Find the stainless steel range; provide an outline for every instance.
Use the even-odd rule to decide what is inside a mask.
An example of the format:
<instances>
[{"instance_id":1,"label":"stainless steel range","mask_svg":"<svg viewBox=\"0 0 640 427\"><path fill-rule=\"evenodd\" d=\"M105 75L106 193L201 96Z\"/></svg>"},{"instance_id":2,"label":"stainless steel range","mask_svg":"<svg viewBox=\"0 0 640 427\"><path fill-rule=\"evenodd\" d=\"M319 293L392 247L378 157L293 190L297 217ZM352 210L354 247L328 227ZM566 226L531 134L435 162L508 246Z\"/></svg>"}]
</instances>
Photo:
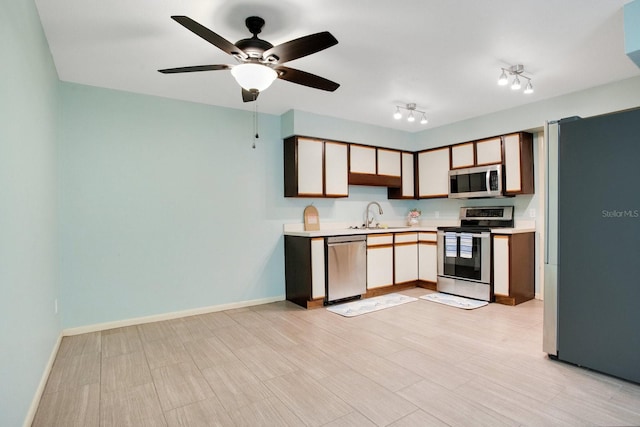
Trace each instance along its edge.
<instances>
[{"instance_id":1,"label":"stainless steel range","mask_svg":"<svg viewBox=\"0 0 640 427\"><path fill-rule=\"evenodd\" d=\"M438 227L438 268L437 289L441 292L492 302L493 296L493 289L491 279L491 229L505 227L509 228L514 226L513 211L513 206L502 206L498 207L460 207L460 227Z\"/></svg>"}]
</instances>

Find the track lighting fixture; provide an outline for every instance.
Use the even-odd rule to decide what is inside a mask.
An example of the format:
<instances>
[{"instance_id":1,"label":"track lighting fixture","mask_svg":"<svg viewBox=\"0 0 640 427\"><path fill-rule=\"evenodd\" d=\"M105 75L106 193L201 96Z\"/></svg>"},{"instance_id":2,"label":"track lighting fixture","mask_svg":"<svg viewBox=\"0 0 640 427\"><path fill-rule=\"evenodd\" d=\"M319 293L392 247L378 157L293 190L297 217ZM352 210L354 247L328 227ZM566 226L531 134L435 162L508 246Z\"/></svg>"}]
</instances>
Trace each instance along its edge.
<instances>
[{"instance_id":1,"label":"track lighting fixture","mask_svg":"<svg viewBox=\"0 0 640 427\"><path fill-rule=\"evenodd\" d=\"M508 84L508 75L514 76L511 86L511 90L519 90L521 87L520 77L527 80L527 84L524 91L525 94L529 94L533 93L533 89L532 82L531 78L524 75L524 67L522 64L518 64L508 67L510 68L501 68L502 72L498 80L498 85L504 86Z\"/></svg>"},{"instance_id":2,"label":"track lighting fixture","mask_svg":"<svg viewBox=\"0 0 640 427\"><path fill-rule=\"evenodd\" d=\"M398 120L402 119L403 116L400 110L401 109L407 110L409 113L407 117L407 122L414 122L416 119L415 113L421 114L420 124L427 124L428 122L425 112L416 109L416 103L409 103L404 106L396 106L396 111L393 115L394 119Z\"/></svg>"}]
</instances>

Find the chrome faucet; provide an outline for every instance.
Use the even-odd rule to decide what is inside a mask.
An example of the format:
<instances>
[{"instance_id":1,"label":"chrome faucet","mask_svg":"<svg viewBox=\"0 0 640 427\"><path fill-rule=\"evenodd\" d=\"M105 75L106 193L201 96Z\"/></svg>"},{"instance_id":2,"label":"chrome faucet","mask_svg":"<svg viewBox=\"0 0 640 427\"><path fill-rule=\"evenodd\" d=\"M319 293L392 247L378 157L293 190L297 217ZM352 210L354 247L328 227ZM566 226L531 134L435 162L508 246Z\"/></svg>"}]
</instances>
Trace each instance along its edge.
<instances>
[{"instance_id":1,"label":"chrome faucet","mask_svg":"<svg viewBox=\"0 0 640 427\"><path fill-rule=\"evenodd\" d=\"M381 215L383 214L383 210L378 202L372 201L367 206L364 215L364 224L365 228L370 228L370 226L373 221L373 217L372 216L370 220L369 213L370 207L375 204L378 208L380 216Z\"/></svg>"}]
</instances>

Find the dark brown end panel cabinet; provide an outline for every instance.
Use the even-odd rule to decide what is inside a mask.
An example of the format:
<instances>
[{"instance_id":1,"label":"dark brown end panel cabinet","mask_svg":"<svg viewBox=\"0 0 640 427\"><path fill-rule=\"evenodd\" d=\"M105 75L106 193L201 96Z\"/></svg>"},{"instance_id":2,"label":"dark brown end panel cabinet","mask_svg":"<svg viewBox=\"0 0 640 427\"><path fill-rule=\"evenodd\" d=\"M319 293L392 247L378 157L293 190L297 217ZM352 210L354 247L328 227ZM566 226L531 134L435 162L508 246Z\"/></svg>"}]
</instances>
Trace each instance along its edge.
<instances>
[{"instance_id":1,"label":"dark brown end panel cabinet","mask_svg":"<svg viewBox=\"0 0 640 427\"><path fill-rule=\"evenodd\" d=\"M286 235L284 243L285 247L285 273L286 299L306 308L322 306L324 301L325 291L325 242L323 237L312 238Z\"/></svg>"},{"instance_id":2,"label":"dark brown end panel cabinet","mask_svg":"<svg viewBox=\"0 0 640 427\"><path fill-rule=\"evenodd\" d=\"M535 232L506 235L493 234L493 278L495 302L510 305L516 305L535 298Z\"/></svg>"}]
</instances>

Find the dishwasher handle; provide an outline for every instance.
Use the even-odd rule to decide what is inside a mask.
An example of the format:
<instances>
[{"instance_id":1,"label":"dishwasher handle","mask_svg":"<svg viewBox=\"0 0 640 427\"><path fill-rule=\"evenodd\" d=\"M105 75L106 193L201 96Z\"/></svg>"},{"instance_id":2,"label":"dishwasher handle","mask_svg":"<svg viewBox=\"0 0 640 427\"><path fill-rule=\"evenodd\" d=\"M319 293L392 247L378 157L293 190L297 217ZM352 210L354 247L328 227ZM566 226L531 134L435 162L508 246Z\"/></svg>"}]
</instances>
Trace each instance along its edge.
<instances>
[{"instance_id":1,"label":"dishwasher handle","mask_svg":"<svg viewBox=\"0 0 640 427\"><path fill-rule=\"evenodd\" d=\"M347 235L345 236L332 236L327 238L327 245L346 244L356 242L362 242L366 241L366 235Z\"/></svg>"}]
</instances>

